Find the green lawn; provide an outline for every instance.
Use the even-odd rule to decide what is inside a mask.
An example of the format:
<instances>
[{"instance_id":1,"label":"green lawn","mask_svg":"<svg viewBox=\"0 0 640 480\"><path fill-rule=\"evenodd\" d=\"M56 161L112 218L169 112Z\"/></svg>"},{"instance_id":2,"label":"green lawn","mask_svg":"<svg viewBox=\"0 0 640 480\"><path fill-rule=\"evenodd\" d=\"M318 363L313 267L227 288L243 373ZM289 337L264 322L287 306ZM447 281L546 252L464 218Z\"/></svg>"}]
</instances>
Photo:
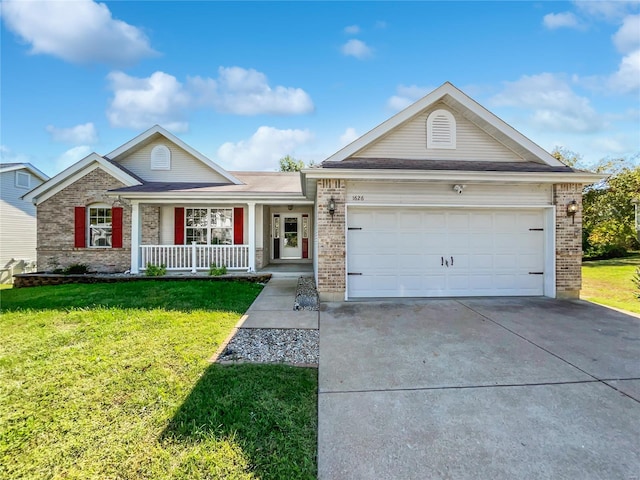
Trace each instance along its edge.
<instances>
[{"instance_id":1,"label":"green lawn","mask_svg":"<svg viewBox=\"0 0 640 480\"><path fill-rule=\"evenodd\" d=\"M0 301L0 478L72 478L119 479L314 478L316 472L317 370L281 366L255 365L219 366L207 362L262 288L256 284L217 282L161 282L145 281L132 283L59 286L1 290Z\"/></svg>"},{"instance_id":2,"label":"green lawn","mask_svg":"<svg viewBox=\"0 0 640 480\"><path fill-rule=\"evenodd\" d=\"M590 261L583 263L582 271L583 281L581 297L586 300L640 314L640 301L637 297L637 293L632 281L635 270L640 264L640 254L629 257L608 260Z\"/></svg>"}]
</instances>

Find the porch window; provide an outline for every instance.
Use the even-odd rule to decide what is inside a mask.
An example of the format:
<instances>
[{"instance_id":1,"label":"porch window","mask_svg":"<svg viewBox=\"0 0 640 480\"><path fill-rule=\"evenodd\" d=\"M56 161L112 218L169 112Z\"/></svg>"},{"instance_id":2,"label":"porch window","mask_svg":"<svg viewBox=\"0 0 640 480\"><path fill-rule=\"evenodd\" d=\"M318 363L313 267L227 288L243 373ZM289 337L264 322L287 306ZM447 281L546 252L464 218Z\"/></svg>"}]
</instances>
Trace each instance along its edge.
<instances>
[{"instance_id":1,"label":"porch window","mask_svg":"<svg viewBox=\"0 0 640 480\"><path fill-rule=\"evenodd\" d=\"M185 243L189 244L194 241L199 244L212 244L229 245L233 244L233 208L185 208Z\"/></svg>"},{"instance_id":2,"label":"porch window","mask_svg":"<svg viewBox=\"0 0 640 480\"><path fill-rule=\"evenodd\" d=\"M112 247L112 209L109 207L92 207L88 208L89 232L89 247Z\"/></svg>"}]
</instances>

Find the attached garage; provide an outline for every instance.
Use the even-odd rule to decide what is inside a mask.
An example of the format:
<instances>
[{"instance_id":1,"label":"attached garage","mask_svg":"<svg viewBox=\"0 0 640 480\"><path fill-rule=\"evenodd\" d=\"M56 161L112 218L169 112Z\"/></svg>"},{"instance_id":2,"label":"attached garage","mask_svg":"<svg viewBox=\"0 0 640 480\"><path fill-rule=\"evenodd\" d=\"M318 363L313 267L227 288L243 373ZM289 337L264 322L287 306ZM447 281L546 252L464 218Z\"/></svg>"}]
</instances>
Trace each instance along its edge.
<instances>
[{"instance_id":1,"label":"attached garage","mask_svg":"<svg viewBox=\"0 0 640 480\"><path fill-rule=\"evenodd\" d=\"M317 288L322 301L340 301L364 298L485 296L540 296L578 299L581 285L582 238L581 233L581 199L583 185L599 181L600 176L569 167L449 83L445 84L372 129L322 162L321 166L302 170L303 194L316 202L315 218L317 239L314 258Z\"/></svg>"},{"instance_id":2,"label":"attached garage","mask_svg":"<svg viewBox=\"0 0 640 480\"><path fill-rule=\"evenodd\" d=\"M351 206L347 211L347 298L382 297L424 297L545 295L545 270L549 262L545 261L546 225L545 208L472 208L376 207Z\"/></svg>"}]
</instances>

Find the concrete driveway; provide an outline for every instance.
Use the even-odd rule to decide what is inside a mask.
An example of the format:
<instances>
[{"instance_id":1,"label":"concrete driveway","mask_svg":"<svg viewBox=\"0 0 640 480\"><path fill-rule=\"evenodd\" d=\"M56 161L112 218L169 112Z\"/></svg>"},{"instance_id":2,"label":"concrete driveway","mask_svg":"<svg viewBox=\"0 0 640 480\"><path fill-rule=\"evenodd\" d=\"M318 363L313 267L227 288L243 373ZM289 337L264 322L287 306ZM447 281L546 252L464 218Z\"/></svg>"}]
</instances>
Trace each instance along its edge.
<instances>
[{"instance_id":1,"label":"concrete driveway","mask_svg":"<svg viewBox=\"0 0 640 480\"><path fill-rule=\"evenodd\" d=\"M640 478L640 319L581 301L559 301L543 298L485 299L487 298L324 304L320 316L319 419L319 479L331 479L636 479Z\"/></svg>"}]
</instances>

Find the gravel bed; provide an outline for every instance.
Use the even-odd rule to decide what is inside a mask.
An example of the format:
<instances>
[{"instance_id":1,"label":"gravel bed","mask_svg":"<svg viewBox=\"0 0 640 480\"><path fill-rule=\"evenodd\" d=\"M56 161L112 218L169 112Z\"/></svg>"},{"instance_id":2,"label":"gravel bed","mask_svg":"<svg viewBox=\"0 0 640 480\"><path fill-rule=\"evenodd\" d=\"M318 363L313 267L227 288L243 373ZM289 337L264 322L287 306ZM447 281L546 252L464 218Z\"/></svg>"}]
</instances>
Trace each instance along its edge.
<instances>
[{"instance_id":1,"label":"gravel bed","mask_svg":"<svg viewBox=\"0 0 640 480\"><path fill-rule=\"evenodd\" d=\"M319 301L315 283L313 277L300 277L298 281L293 310L302 310L319 311Z\"/></svg>"},{"instance_id":2,"label":"gravel bed","mask_svg":"<svg viewBox=\"0 0 640 480\"><path fill-rule=\"evenodd\" d=\"M220 356L219 361L243 361L263 363L319 364L319 331L304 329L239 329Z\"/></svg>"}]
</instances>

